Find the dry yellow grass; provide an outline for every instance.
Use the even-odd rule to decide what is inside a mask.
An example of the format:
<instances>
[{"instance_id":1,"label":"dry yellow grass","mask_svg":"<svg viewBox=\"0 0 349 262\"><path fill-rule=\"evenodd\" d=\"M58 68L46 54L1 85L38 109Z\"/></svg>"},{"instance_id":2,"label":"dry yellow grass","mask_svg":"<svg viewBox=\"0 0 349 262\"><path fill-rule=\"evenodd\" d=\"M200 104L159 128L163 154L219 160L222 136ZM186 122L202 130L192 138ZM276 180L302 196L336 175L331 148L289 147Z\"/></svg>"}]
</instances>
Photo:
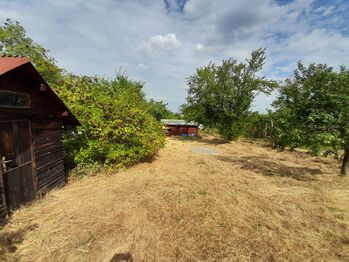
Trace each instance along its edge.
<instances>
[{"instance_id":1,"label":"dry yellow grass","mask_svg":"<svg viewBox=\"0 0 349 262\"><path fill-rule=\"evenodd\" d=\"M349 203L348 178L338 177L338 164L336 160L314 157L298 152L277 152L268 147L256 143L238 142L223 144L211 137L198 141L184 141L169 139L166 147L152 163L145 163L109 176L97 176L69 182L66 187L51 192L43 198L15 212L8 223L0 230L1 259L11 261L109 261L116 253L130 253L135 261L349 261Z\"/></svg>"}]
</instances>

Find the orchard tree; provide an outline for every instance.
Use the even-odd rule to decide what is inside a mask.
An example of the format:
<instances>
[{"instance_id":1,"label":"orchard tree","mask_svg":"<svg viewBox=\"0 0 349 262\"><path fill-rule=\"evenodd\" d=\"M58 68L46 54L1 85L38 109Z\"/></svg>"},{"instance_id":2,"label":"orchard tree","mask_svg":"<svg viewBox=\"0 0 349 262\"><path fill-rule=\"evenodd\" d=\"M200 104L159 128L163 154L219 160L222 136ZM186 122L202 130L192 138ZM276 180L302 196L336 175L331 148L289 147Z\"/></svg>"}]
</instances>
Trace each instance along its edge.
<instances>
[{"instance_id":1,"label":"orchard tree","mask_svg":"<svg viewBox=\"0 0 349 262\"><path fill-rule=\"evenodd\" d=\"M265 62L265 49L259 49L251 52L251 57L244 62L237 62L237 60L232 58L223 61L221 65L217 65L213 63L198 69L195 75L188 78L188 86L189 86L186 104L182 106L182 111L186 120L194 120L207 127L216 128L223 137L228 140L232 140L236 139L242 134L246 120L250 112L251 105L256 95L261 92L269 94L275 85L275 83L267 80L258 74Z\"/></svg>"},{"instance_id":2,"label":"orchard tree","mask_svg":"<svg viewBox=\"0 0 349 262\"><path fill-rule=\"evenodd\" d=\"M300 146L305 146L315 153L319 153L322 151L331 152L335 154L342 150L344 150L341 172L344 176L347 172L349 159L349 72L345 67L341 67L338 73L325 64L312 64L306 67L301 63L298 63L298 67L292 78L286 80L284 84L280 86L279 95L274 104L276 110L273 115L274 123L273 137L275 146L281 149L288 147L294 148Z\"/></svg>"}]
</instances>

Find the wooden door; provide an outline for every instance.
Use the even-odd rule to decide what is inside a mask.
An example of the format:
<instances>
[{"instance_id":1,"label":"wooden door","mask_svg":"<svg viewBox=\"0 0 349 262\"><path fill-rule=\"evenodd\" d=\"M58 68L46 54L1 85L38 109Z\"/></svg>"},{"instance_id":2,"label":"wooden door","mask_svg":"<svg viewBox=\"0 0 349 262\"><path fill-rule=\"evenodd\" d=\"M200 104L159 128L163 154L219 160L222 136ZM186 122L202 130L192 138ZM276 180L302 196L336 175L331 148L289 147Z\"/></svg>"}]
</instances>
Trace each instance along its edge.
<instances>
[{"instance_id":1,"label":"wooden door","mask_svg":"<svg viewBox=\"0 0 349 262\"><path fill-rule=\"evenodd\" d=\"M0 161L1 165L0 167L2 175L2 181L4 189L4 196L8 210L13 210L19 207L20 205L32 200L35 195L34 179L33 174L33 164L32 159L30 123L29 121L14 121L10 122L0 122Z\"/></svg>"}]
</instances>

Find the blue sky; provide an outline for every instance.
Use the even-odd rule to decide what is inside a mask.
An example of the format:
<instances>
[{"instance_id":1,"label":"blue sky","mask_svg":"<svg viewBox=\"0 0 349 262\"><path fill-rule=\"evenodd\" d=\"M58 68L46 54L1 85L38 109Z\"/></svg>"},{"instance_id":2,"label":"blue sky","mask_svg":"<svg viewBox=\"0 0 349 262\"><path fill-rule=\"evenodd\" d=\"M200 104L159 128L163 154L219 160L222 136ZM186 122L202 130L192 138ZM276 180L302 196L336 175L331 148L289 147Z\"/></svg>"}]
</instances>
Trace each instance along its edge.
<instances>
[{"instance_id":1,"label":"blue sky","mask_svg":"<svg viewBox=\"0 0 349 262\"><path fill-rule=\"evenodd\" d=\"M7 18L18 20L26 29L29 36L50 50L60 66L76 74L114 76L121 66L133 79L145 82L145 91L149 97L167 102L172 110L176 110L185 101L186 91L186 78L194 73L196 68L212 61L218 63L223 59L234 57L240 60L245 59L253 49L267 47L267 62L262 73L268 77L280 80L291 75L297 61L323 63L327 63L334 66L349 64L349 1L343 0L223 0L104 0L96 1L74 0L25 0L0 0L0 17L3 22ZM273 97L261 95L254 102L253 109L262 111L268 108Z\"/></svg>"}]
</instances>

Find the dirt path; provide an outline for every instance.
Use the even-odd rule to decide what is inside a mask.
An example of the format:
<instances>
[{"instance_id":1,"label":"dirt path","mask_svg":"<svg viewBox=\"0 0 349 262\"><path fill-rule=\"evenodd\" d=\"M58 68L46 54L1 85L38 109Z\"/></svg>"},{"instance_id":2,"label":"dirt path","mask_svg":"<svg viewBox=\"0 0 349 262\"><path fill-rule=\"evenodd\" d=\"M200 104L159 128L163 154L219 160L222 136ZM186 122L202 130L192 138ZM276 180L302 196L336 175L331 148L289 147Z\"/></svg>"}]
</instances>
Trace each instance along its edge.
<instances>
[{"instance_id":1,"label":"dirt path","mask_svg":"<svg viewBox=\"0 0 349 262\"><path fill-rule=\"evenodd\" d=\"M118 256L133 257L134 261L261 261L349 261L349 204L348 179L337 176L338 163L332 159L314 157L298 152L277 152L268 147L256 143L240 142L225 144L213 137L197 141L169 139L166 147L152 163L144 163L110 176L98 176L70 182L66 187L52 192L32 205L16 212L5 227L0 232L0 259L27 261L108 261Z\"/></svg>"}]
</instances>

